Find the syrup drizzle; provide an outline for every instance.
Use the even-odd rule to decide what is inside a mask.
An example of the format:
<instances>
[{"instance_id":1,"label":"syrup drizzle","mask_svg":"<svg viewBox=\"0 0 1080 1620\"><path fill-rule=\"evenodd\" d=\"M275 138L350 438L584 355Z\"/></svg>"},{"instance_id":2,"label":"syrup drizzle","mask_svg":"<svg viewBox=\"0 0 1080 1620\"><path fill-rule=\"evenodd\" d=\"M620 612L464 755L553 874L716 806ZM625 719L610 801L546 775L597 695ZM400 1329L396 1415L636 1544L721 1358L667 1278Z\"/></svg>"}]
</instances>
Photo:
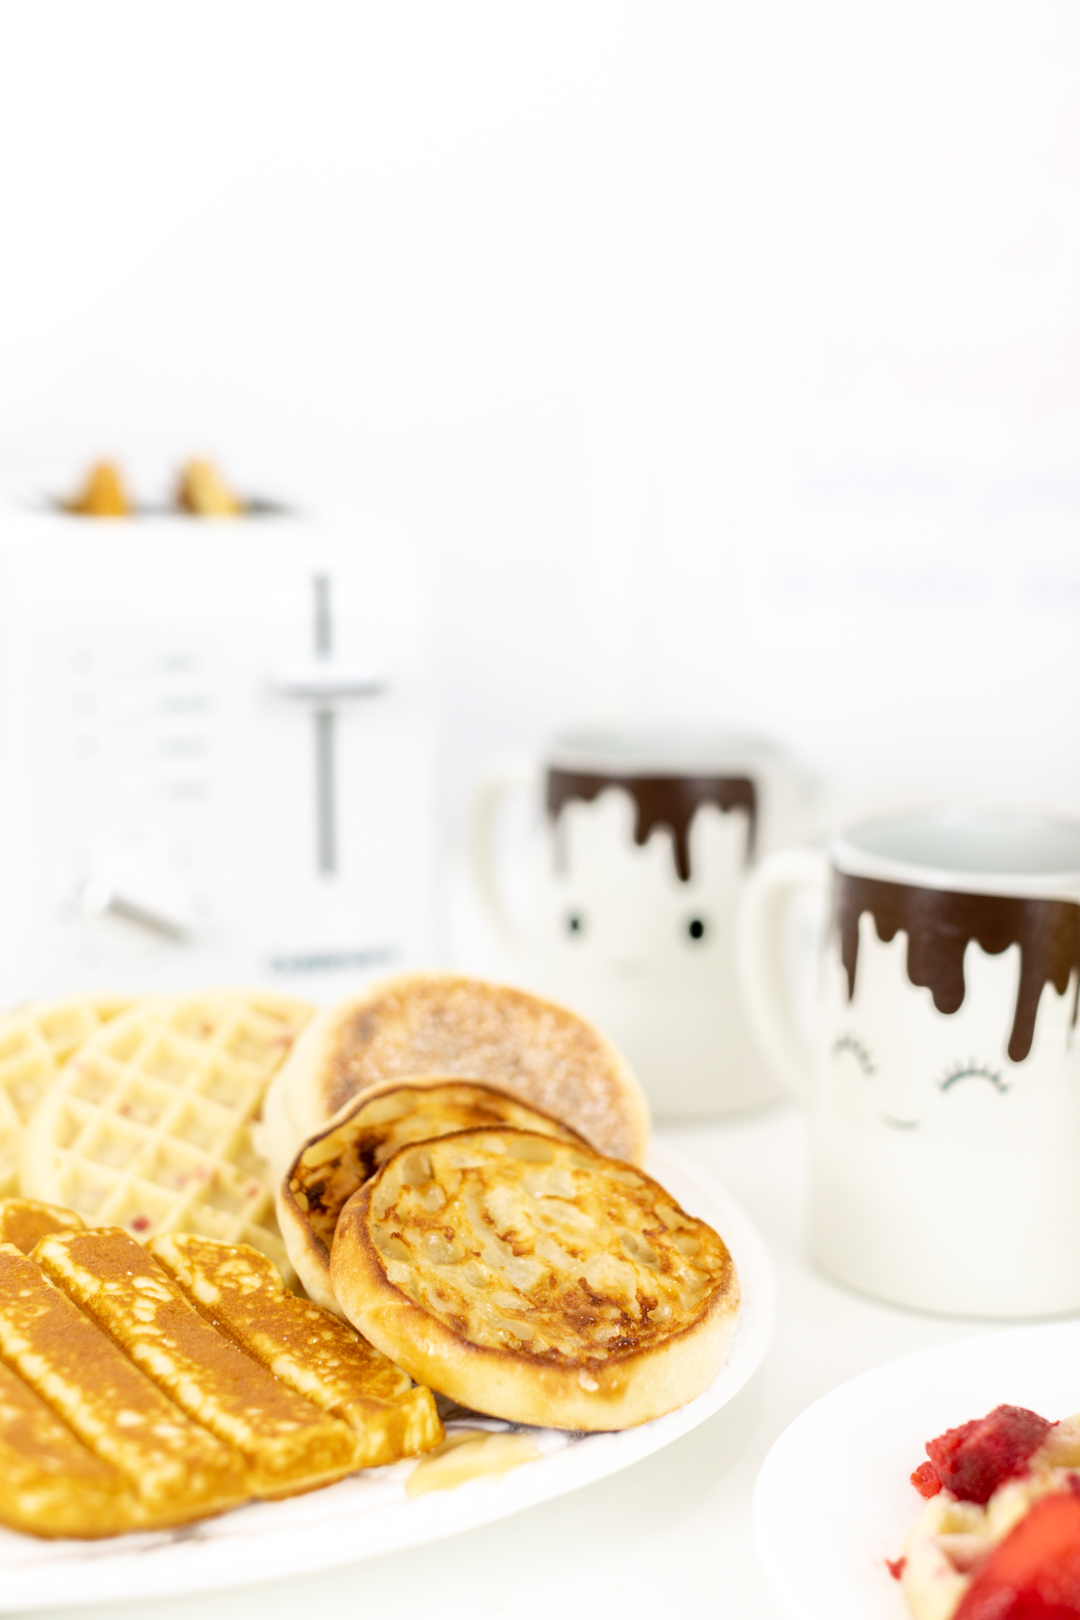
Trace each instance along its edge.
<instances>
[{"instance_id":1,"label":"syrup drizzle","mask_svg":"<svg viewBox=\"0 0 1080 1620\"><path fill-rule=\"evenodd\" d=\"M834 872L833 922L840 935L842 961L847 974L849 1002L854 994L861 913L870 912L880 941L890 943L901 930L908 935L907 974L911 984L931 991L935 1007L944 1014L956 1013L965 999L964 952L971 941L993 956L1015 944L1020 947L1021 973L1007 1055L1015 1063L1023 1062L1031 1050L1039 1002L1046 982L1063 996L1075 971L1078 976L1071 1018L1075 1027L1080 999L1080 904L1067 900L972 894L918 887Z\"/></svg>"},{"instance_id":2,"label":"syrup drizzle","mask_svg":"<svg viewBox=\"0 0 1080 1620\"><path fill-rule=\"evenodd\" d=\"M548 771L546 804L558 837L561 812L571 801L592 802L605 790L614 787L625 791L633 800L636 812L634 842L642 847L657 827L664 826L671 830L676 869L680 881L688 882L691 875L689 832L694 815L702 805L712 804L725 814L736 808L748 812L747 863L753 858L757 826L757 801L755 783L747 777L707 776L655 776L582 773L553 769ZM565 867L565 851L562 841L556 842L560 867Z\"/></svg>"}]
</instances>

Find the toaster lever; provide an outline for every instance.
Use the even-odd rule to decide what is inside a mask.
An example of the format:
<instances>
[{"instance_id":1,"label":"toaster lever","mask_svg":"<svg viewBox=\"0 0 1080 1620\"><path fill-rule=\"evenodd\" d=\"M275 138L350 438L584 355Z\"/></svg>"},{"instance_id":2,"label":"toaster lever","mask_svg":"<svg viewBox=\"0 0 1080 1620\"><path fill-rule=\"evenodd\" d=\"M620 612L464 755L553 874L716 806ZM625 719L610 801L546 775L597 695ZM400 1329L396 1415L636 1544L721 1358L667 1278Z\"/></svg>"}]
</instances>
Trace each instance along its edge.
<instances>
[{"instance_id":1,"label":"toaster lever","mask_svg":"<svg viewBox=\"0 0 1080 1620\"><path fill-rule=\"evenodd\" d=\"M276 697L319 708L338 703L376 696L386 689L385 679L371 668L357 664L348 664L325 657L316 657L289 666L271 681L271 689Z\"/></svg>"},{"instance_id":2,"label":"toaster lever","mask_svg":"<svg viewBox=\"0 0 1080 1620\"><path fill-rule=\"evenodd\" d=\"M83 914L94 918L111 917L176 944L188 943L191 936L185 927L173 919L120 893L108 882L92 878L83 888L79 896L79 904Z\"/></svg>"}]
</instances>

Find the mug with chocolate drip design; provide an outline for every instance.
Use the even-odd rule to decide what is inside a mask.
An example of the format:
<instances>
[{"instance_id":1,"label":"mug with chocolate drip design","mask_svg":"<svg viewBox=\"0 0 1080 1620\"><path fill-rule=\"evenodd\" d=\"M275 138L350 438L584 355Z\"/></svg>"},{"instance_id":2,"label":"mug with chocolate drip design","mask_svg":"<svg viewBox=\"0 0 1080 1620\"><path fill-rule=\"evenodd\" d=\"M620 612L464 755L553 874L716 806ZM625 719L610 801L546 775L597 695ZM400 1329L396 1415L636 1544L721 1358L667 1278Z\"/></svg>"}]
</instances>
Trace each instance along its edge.
<instances>
[{"instance_id":1,"label":"mug with chocolate drip design","mask_svg":"<svg viewBox=\"0 0 1080 1620\"><path fill-rule=\"evenodd\" d=\"M812 1258L837 1280L894 1302L948 1314L1021 1318L1080 1310L1080 823L1051 817L956 810L899 817L860 825L832 841L829 862L809 852L785 851L762 865L747 888L740 923L740 969L748 1011L778 1073L810 1102L811 1136L808 1238ZM815 1050L797 1030L776 958L786 910L799 891L831 889L831 912L822 961L821 1014Z\"/></svg>"},{"instance_id":2,"label":"mug with chocolate drip design","mask_svg":"<svg viewBox=\"0 0 1080 1620\"><path fill-rule=\"evenodd\" d=\"M475 803L471 839L474 882L488 917L527 982L589 1016L620 1046L660 1115L718 1114L775 1100L782 1092L745 1020L735 979L734 938L739 895L757 856L797 832L805 809L806 785L782 752L761 739L724 734L596 728L555 739L544 767L495 775L482 787ZM526 925L513 920L497 871L495 825L508 792L529 790L541 814L532 870L532 916Z\"/></svg>"}]
</instances>

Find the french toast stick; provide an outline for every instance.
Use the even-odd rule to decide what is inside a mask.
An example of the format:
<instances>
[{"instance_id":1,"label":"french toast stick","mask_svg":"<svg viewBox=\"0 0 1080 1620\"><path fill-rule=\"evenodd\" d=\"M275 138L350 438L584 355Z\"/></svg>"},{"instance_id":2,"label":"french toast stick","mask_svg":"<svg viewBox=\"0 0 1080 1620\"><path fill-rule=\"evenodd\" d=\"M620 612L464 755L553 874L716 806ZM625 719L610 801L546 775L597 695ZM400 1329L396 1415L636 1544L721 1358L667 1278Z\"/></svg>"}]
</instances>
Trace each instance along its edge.
<instances>
[{"instance_id":1,"label":"french toast stick","mask_svg":"<svg viewBox=\"0 0 1080 1620\"><path fill-rule=\"evenodd\" d=\"M180 1523L228 1509L248 1497L247 1472L241 1455L192 1421L27 1257L10 1244L0 1245L0 1356L92 1453L121 1472L138 1498L140 1520L146 1527Z\"/></svg>"},{"instance_id":2,"label":"french toast stick","mask_svg":"<svg viewBox=\"0 0 1080 1620\"><path fill-rule=\"evenodd\" d=\"M0 1522L12 1528L45 1537L99 1537L142 1526L142 1519L136 1494L121 1472L90 1451L32 1390L4 1364L0 1362Z\"/></svg>"},{"instance_id":3,"label":"french toast stick","mask_svg":"<svg viewBox=\"0 0 1080 1620\"><path fill-rule=\"evenodd\" d=\"M356 1441L350 1428L290 1389L207 1323L153 1258L119 1227L43 1237L33 1255L46 1273L188 1416L241 1453L248 1465L250 1491L261 1498L291 1495L338 1479L355 1469Z\"/></svg>"},{"instance_id":4,"label":"french toast stick","mask_svg":"<svg viewBox=\"0 0 1080 1620\"><path fill-rule=\"evenodd\" d=\"M0 1242L12 1244L24 1254L29 1254L41 1237L51 1232L82 1230L84 1225L80 1216L73 1210L25 1198L13 1197L0 1199Z\"/></svg>"},{"instance_id":5,"label":"french toast stick","mask_svg":"<svg viewBox=\"0 0 1080 1620\"><path fill-rule=\"evenodd\" d=\"M286 1289L277 1270L265 1256L247 1245L230 1246L189 1234L164 1234L150 1241L147 1248L204 1318L292 1389L349 1424L357 1436L356 1467L386 1464L428 1450L443 1440L443 1427L429 1389L413 1385L411 1378L367 1342L354 1328L318 1305L300 1299Z\"/></svg>"}]
</instances>

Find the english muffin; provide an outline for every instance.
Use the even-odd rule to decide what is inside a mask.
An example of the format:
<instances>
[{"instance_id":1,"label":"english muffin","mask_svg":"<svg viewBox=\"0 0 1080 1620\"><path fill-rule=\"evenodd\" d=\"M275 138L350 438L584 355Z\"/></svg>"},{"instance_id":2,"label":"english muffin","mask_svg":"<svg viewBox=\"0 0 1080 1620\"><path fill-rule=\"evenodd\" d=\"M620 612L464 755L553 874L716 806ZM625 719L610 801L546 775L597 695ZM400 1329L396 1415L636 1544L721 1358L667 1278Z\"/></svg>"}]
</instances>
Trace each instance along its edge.
<instances>
[{"instance_id":1,"label":"english muffin","mask_svg":"<svg viewBox=\"0 0 1080 1620\"><path fill-rule=\"evenodd\" d=\"M489 1084L569 1125L599 1151L638 1163L645 1157L649 1125L647 1105L637 1080L617 1050L586 1021L566 1008L514 988L449 974L411 974L389 979L323 1012L307 1027L266 1096L264 1147L280 1179L303 1143L320 1131L346 1103L385 1081L420 1075L456 1076Z\"/></svg>"},{"instance_id":2,"label":"english muffin","mask_svg":"<svg viewBox=\"0 0 1080 1620\"><path fill-rule=\"evenodd\" d=\"M330 1254L337 1221L345 1202L402 1146L471 1128L503 1124L580 1143L582 1137L552 1118L491 1087L474 1082L427 1075L401 1083L391 1081L345 1104L323 1130L306 1142L283 1177L278 1194L278 1220L290 1259L310 1298L340 1315L330 1276Z\"/></svg>"},{"instance_id":3,"label":"english muffin","mask_svg":"<svg viewBox=\"0 0 1080 1620\"><path fill-rule=\"evenodd\" d=\"M503 1128L467 1131L399 1149L345 1205L338 1222L330 1260L334 1292L347 1317L376 1347L415 1378L464 1405L514 1422L581 1430L621 1429L656 1418L701 1394L724 1362L735 1331L740 1292L735 1266L721 1238L707 1224L683 1212L664 1189L633 1166L549 1136Z\"/></svg>"}]
</instances>

